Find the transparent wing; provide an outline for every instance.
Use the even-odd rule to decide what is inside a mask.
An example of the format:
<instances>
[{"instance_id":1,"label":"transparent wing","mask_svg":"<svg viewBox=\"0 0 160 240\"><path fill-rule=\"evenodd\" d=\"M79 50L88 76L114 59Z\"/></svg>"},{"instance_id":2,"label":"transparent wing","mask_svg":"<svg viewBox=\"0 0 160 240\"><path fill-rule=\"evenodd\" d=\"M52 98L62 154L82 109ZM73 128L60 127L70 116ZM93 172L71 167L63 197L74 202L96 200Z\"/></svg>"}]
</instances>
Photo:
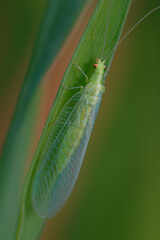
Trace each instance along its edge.
<instances>
[{"instance_id":1,"label":"transparent wing","mask_svg":"<svg viewBox=\"0 0 160 240\"><path fill-rule=\"evenodd\" d=\"M40 217L52 217L56 215L56 214L64 204L68 198L74 186L80 170L89 139L93 125L97 112L99 108L99 104L89 109L89 104L88 106L85 96L86 95L85 91L76 94L68 101L62 110L60 114L50 135L49 141L52 141L53 143L50 149L44 158L44 160L38 170L35 179L33 186L32 197L33 205L36 212Z\"/></svg>"},{"instance_id":2,"label":"transparent wing","mask_svg":"<svg viewBox=\"0 0 160 240\"><path fill-rule=\"evenodd\" d=\"M61 111L49 135L45 146L42 153L41 158L43 160L48 153L49 152L49 148L51 149L54 145L57 140L58 139L62 138L66 131L68 126L68 122L72 114L72 112L75 112L77 108L77 106L79 102L83 92L83 90L78 92L69 99L64 106Z\"/></svg>"}]
</instances>

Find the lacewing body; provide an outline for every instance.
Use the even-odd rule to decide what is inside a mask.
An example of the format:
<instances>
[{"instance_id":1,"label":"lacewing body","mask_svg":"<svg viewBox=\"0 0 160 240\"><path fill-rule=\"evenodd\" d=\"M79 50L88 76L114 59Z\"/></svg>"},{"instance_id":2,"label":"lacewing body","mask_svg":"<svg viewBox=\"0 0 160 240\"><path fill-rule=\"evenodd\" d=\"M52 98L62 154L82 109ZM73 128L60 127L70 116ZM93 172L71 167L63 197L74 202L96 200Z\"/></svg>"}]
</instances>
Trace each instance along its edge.
<instances>
[{"instance_id":1,"label":"lacewing body","mask_svg":"<svg viewBox=\"0 0 160 240\"><path fill-rule=\"evenodd\" d=\"M94 66L95 69L93 74L86 85L84 89L78 92L67 101L60 113L47 140L48 142L52 142L52 145L47 153L42 154L43 160L37 171L33 184L32 193L32 202L37 215L43 218L49 218L55 216L56 214L62 207L68 198L74 186L79 173L84 156L88 143L101 100L102 95L105 90L104 85L104 69L106 68L103 62L99 58Z\"/></svg>"}]
</instances>

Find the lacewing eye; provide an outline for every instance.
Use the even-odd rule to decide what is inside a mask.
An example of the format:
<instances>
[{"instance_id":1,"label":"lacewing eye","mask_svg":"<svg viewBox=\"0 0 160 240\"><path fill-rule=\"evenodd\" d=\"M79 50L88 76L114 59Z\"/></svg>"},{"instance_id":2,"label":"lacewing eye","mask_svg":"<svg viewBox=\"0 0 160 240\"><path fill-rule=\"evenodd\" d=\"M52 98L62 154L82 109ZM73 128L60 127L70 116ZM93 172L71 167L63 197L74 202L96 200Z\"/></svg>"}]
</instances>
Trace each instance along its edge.
<instances>
[{"instance_id":1,"label":"lacewing eye","mask_svg":"<svg viewBox=\"0 0 160 240\"><path fill-rule=\"evenodd\" d=\"M97 68L98 66L98 64L94 64L94 68Z\"/></svg>"}]
</instances>

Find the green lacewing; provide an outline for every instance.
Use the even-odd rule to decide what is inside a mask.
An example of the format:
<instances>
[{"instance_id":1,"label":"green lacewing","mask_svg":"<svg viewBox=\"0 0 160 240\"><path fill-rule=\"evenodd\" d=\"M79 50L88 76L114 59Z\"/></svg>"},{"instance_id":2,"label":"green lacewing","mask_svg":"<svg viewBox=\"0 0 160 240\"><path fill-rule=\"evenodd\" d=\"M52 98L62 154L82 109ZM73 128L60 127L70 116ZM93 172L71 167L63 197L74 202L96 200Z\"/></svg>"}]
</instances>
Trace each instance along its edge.
<instances>
[{"instance_id":1,"label":"green lacewing","mask_svg":"<svg viewBox=\"0 0 160 240\"><path fill-rule=\"evenodd\" d=\"M115 49L115 47L106 58L103 62L100 57L94 65L95 69L91 78L87 79L87 83L86 86L70 98L63 107L50 133L47 141L52 143L48 152L42 154L43 160L38 168L33 182L32 191L32 201L34 209L38 216L42 218L50 218L56 215L58 211L62 208L72 191L78 176L86 150L100 104L102 96L105 90L104 84L106 75L104 70L106 69L105 62L108 57ZM160 5L142 18L119 42L116 47L117 47L122 40L141 22L150 14L160 8ZM85 76L81 68L75 63Z\"/></svg>"}]
</instances>

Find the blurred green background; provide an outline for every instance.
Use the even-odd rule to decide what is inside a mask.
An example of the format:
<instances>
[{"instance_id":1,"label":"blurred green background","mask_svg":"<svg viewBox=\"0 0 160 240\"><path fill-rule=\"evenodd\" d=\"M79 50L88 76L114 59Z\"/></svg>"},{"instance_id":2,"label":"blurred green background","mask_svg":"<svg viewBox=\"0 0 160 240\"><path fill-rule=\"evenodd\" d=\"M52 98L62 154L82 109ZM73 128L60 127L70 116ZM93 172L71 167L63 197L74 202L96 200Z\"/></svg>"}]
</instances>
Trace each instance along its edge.
<instances>
[{"instance_id":1,"label":"blurred green background","mask_svg":"<svg viewBox=\"0 0 160 240\"><path fill-rule=\"evenodd\" d=\"M160 39L160 11L157 11L144 22L126 39L120 45L115 55L106 83L106 92L103 97L100 109L77 183L69 200L57 216L47 224L43 234L40 240L80 240L84 239L135 240L160 240L160 134L160 70L159 63L160 49L159 45ZM0 3L0 114L0 147L2 148L3 143L15 105L20 88L32 51L33 44L42 15L46 5L46 0L11 1L7 2L3 0ZM37 125L28 158L28 163L31 159L51 106L68 63L97 2L93 0L93 3L86 11L80 19L58 57L45 76L41 86L42 96L40 113L37 117ZM153 1L133 0L124 30L126 32L145 14L160 3L158 0Z\"/></svg>"}]
</instances>

